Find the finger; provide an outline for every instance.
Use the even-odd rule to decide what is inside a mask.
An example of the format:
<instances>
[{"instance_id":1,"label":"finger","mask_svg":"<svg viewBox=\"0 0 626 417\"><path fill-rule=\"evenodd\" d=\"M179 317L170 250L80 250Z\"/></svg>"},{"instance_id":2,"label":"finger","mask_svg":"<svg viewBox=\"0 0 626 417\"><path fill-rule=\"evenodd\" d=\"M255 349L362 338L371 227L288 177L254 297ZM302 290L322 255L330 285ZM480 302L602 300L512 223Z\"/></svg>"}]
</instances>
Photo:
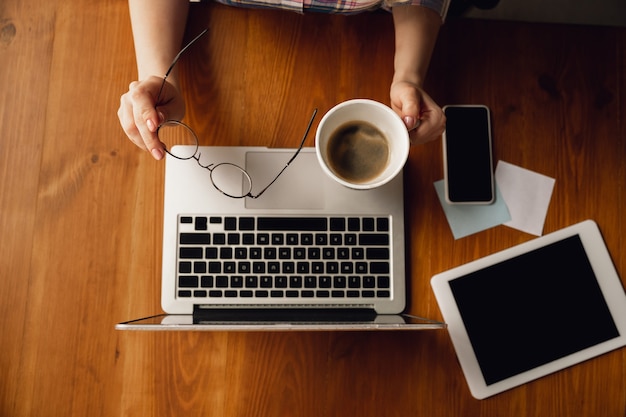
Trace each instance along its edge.
<instances>
[{"instance_id":1,"label":"finger","mask_svg":"<svg viewBox=\"0 0 626 417\"><path fill-rule=\"evenodd\" d=\"M160 120L151 94L145 90L142 86L138 84L131 84L130 97L131 97L134 122L145 148L151 153L154 158L158 160L162 159L164 155L164 151L162 143L158 139L157 131Z\"/></svg>"},{"instance_id":2,"label":"finger","mask_svg":"<svg viewBox=\"0 0 626 417\"><path fill-rule=\"evenodd\" d=\"M429 109L422 112L421 122L415 131L415 143L426 143L438 139L442 134L445 129L445 116L441 110L438 107L434 109Z\"/></svg>"},{"instance_id":3,"label":"finger","mask_svg":"<svg viewBox=\"0 0 626 417\"><path fill-rule=\"evenodd\" d=\"M137 127L135 121L132 111L132 105L130 104L126 94L121 97L120 106L117 113L120 124L125 133L130 140L137 146L142 149L146 150L145 145Z\"/></svg>"},{"instance_id":4,"label":"finger","mask_svg":"<svg viewBox=\"0 0 626 417\"><path fill-rule=\"evenodd\" d=\"M420 119L420 113L419 98L416 89L407 89L400 97L400 105L401 103L400 115L408 130L416 129Z\"/></svg>"}]
</instances>

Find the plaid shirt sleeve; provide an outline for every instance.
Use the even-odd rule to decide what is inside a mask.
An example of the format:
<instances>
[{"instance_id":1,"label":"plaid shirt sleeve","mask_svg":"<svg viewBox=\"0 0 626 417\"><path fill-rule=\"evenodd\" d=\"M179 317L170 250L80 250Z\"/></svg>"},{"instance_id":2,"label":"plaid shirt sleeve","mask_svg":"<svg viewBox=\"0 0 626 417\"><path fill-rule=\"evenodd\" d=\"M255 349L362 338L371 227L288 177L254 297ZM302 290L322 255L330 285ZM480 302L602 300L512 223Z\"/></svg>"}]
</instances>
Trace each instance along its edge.
<instances>
[{"instance_id":1,"label":"plaid shirt sleeve","mask_svg":"<svg viewBox=\"0 0 626 417\"><path fill-rule=\"evenodd\" d=\"M415 5L430 8L439 14L444 20L450 0L214 0L225 5L252 8L270 8L287 10L302 13L309 11L328 13L354 14L360 12L382 8L389 11L391 7L402 5Z\"/></svg>"}]
</instances>

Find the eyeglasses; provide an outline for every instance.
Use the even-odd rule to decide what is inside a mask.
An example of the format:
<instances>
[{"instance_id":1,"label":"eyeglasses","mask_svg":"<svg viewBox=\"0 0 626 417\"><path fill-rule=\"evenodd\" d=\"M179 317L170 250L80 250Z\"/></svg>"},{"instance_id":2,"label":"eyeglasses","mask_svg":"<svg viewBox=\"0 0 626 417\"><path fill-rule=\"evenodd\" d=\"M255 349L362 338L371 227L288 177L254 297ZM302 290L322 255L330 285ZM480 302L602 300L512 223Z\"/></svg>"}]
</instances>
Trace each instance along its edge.
<instances>
[{"instance_id":1,"label":"eyeglasses","mask_svg":"<svg viewBox=\"0 0 626 417\"><path fill-rule=\"evenodd\" d=\"M195 160L200 167L209 171L212 184L217 190L226 196L239 199L247 197L255 199L260 197L268 188L276 182L281 175L295 159L302 149L317 113L315 108L298 148L294 154L268 185L256 194L252 194L252 178L245 169L233 163L227 162L204 164L201 160L201 152L199 152L199 140L193 129L183 122L175 120L167 120L158 127L157 132L159 139L165 146L165 150L168 155L180 160ZM157 97L156 103L158 103L166 83L167 78L182 54L209 30L205 29L185 46L176 56L165 75Z\"/></svg>"}]
</instances>

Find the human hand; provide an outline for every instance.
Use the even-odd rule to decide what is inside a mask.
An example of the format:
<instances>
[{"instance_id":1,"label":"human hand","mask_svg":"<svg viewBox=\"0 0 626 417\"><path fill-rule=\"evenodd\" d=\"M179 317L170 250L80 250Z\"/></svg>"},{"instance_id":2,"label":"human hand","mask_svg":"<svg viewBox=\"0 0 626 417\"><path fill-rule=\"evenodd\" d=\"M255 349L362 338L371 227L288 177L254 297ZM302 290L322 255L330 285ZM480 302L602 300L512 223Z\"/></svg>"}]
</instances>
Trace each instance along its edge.
<instances>
[{"instance_id":1,"label":"human hand","mask_svg":"<svg viewBox=\"0 0 626 417\"><path fill-rule=\"evenodd\" d=\"M416 85L405 81L393 82L390 90L391 104L392 109L401 117L410 133L411 143L416 144L422 144L439 138L445 130L445 116L442 110L432 99L426 92Z\"/></svg>"},{"instance_id":2,"label":"human hand","mask_svg":"<svg viewBox=\"0 0 626 417\"><path fill-rule=\"evenodd\" d=\"M157 134L158 126L166 120L180 120L185 114L185 104L178 88L168 82L163 85L163 78L152 76L143 81L134 81L129 86L129 91L121 96L118 116L121 126L130 140L142 149L148 150L156 160L161 160L165 154L165 146L159 139Z\"/></svg>"}]
</instances>

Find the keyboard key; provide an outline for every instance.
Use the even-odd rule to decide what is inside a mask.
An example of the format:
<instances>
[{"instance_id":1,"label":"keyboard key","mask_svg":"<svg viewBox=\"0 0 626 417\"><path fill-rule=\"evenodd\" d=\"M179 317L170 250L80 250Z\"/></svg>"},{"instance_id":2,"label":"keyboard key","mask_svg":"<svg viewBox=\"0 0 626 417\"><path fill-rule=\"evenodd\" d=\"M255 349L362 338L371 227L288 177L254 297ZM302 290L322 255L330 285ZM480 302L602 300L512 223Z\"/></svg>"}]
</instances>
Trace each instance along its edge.
<instances>
[{"instance_id":1,"label":"keyboard key","mask_svg":"<svg viewBox=\"0 0 626 417\"><path fill-rule=\"evenodd\" d=\"M291 248L287 247L281 247L278 252L278 255L279 259L292 259L291 252Z\"/></svg>"},{"instance_id":2,"label":"keyboard key","mask_svg":"<svg viewBox=\"0 0 626 417\"><path fill-rule=\"evenodd\" d=\"M203 255L203 249L200 247L183 247L179 248L179 258L182 259L202 259Z\"/></svg>"},{"instance_id":3,"label":"keyboard key","mask_svg":"<svg viewBox=\"0 0 626 417\"><path fill-rule=\"evenodd\" d=\"M287 288L287 277L285 276L276 276L275 279L275 287L278 288Z\"/></svg>"},{"instance_id":4,"label":"keyboard key","mask_svg":"<svg viewBox=\"0 0 626 417\"><path fill-rule=\"evenodd\" d=\"M390 267L388 262L371 262L370 265L370 273L379 274L388 274L390 271Z\"/></svg>"},{"instance_id":5,"label":"keyboard key","mask_svg":"<svg viewBox=\"0 0 626 417\"><path fill-rule=\"evenodd\" d=\"M195 218L195 230L200 231L204 231L208 229L207 224L207 218L205 217L200 216Z\"/></svg>"},{"instance_id":6,"label":"keyboard key","mask_svg":"<svg viewBox=\"0 0 626 417\"><path fill-rule=\"evenodd\" d=\"M319 279L319 287L322 288L331 288L332 286L332 281L330 276L320 276Z\"/></svg>"},{"instance_id":7,"label":"keyboard key","mask_svg":"<svg viewBox=\"0 0 626 417\"><path fill-rule=\"evenodd\" d=\"M377 231L381 232L385 232L389 231L389 219L385 217L383 218L377 218Z\"/></svg>"},{"instance_id":8,"label":"keyboard key","mask_svg":"<svg viewBox=\"0 0 626 417\"><path fill-rule=\"evenodd\" d=\"M239 218L239 230L246 231L247 231L255 230L255 219L252 217L243 217Z\"/></svg>"},{"instance_id":9,"label":"keyboard key","mask_svg":"<svg viewBox=\"0 0 626 417\"><path fill-rule=\"evenodd\" d=\"M346 223L346 222L345 218L331 218L330 221L330 230L333 231L345 231Z\"/></svg>"},{"instance_id":10,"label":"keyboard key","mask_svg":"<svg viewBox=\"0 0 626 417\"><path fill-rule=\"evenodd\" d=\"M360 231L360 219L358 218L350 217L352 218L348 218L348 231Z\"/></svg>"},{"instance_id":11,"label":"keyboard key","mask_svg":"<svg viewBox=\"0 0 626 417\"><path fill-rule=\"evenodd\" d=\"M223 233L215 233L213 236L213 244L218 245L224 245L226 242L226 235Z\"/></svg>"},{"instance_id":12,"label":"keyboard key","mask_svg":"<svg viewBox=\"0 0 626 417\"><path fill-rule=\"evenodd\" d=\"M239 262L237 266L237 273L242 274L249 274L251 271L251 263L246 261L242 261L244 262Z\"/></svg>"},{"instance_id":13,"label":"keyboard key","mask_svg":"<svg viewBox=\"0 0 626 417\"><path fill-rule=\"evenodd\" d=\"M278 246L284 244L284 234L274 233L271 236L271 243Z\"/></svg>"},{"instance_id":14,"label":"keyboard key","mask_svg":"<svg viewBox=\"0 0 626 417\"><path fill-rule=\"evenodd\" d=\"M366 250L366 258L369 259L382 260L386 260L390 259L390 255L389 248L369 248L369 246Z\"/></svg>"},{"instance_id":15,"label":"keyboard key","mask_svg":"<svg viewBox=\"0 0 626 417\"><path fill-rule=\"evenodd\" d=\"M298 240L298 235L294 233L288 233L286 236L286 244L290 246L293 246L298 245L299 239Z\"/></svg>"},{"instance_id":16,"label":"keyboard key","mask_svg":"<svg viewBox=\"0 0 626 417\"><path fill-rule=\"evenodd\" d=\"M237 228L237 219L234 217L226 217L224 220L224 230L230 231L231 230L236 230Z\"/></svg>"},{"instance_id":17,"label":"keyboard key","mask_svg":"<svg viewBox=\"0 0 626 417\"><path fill-rule=\"evenodd\" d=\"M179 264L178 272L184 274L188 274L192 272L192 263L187 261L180 261Z\"/></svg>"},{"instance_id":18,"label":"keyboard key","mask_svg":"<svg viewBox=\"0 0 626 417\"><path fill-rule=\"evenodd\" d=\"M179 237L179 243L183 245L206 245L210 244L210 233L181 233Z\"/></svg>"},{"instance_id":19,"label":"keyboard key","mask_svg":"<svg viewBox=\"0 0 626 417\"><path fill-rule=\"evenodd\" d=\"M310 270L310 266L308 262L297 262L296 267L296 272L302 274L308 274Z\"/></svg>"},{"instance_id":20,"label":"keyboard key","mask_svg":"<svg viewBox=\"0 0 626 417\"><path fill-rule=\"evenodd\" d=\"M344 276L335 276L333 280L334 282L334 288L346 288L346 277Z\"/></svg>"},{"instance_id":21,"label":"keyboard key","mask_svg":"<svg viewBox=\"0 0 626 417\"><path fill-rule=\"evenodd\" d=\"M328 234L318 233L316 234L315 235L315 244L319 246L324 246L328 244Z\"/></svg>"},{"instance_id":22,"label":"keyboard key","mask_svg":"<svg viewBox=\"0 0 626 417\"><path fill-rule=\"evenodd\" d=\"M258 286L258 277L256 276L247 276L245 280L245 284L246 288L257 288Z\"/></svg>"},{"instance_id":23,"label":"keyboard key","mask_svg":"<svg viewBox=\"0 0 626 417\"><path fill-rule=\"evenodd\" d=\"M179 275L179 280L178 284L179 288L197 288L199 283L198 276L181 275L180 277Z\"/></svg>"},{"instance_id":24,"label":"keyboard key","mask_svg":"<svg viewBox=\"0 0 626 417\"><path fill-rule=\"evenodd\" d=\"M257 235L257 244L260 245L268 245L270 242L270 235L266 233L261 233Z\"/></svg>"},{"instance_id":25,"label":"keyboard key","mask_svg":"<svg viewBox=\"0 0 626 417\"><path fill-rule=\"evenodd\" d=\"M387 234L363 233L359 235L359 246L372 246L376 245L381 246L389 246L389 235Z\"/></svg>"},{"instance_id":26,"label":"keyboard key","mask_svg":"<svg viewBox=\"0 0 626 417\"><path fill-rule=\"evenodd\" d=\"M213 276L206 276L206 275L201 277L201 287L204 288L210 288L214 286L214 281Z\"/></svg>"},{"instance_id":27,"label":"keyboard key","mask_svg":"<svg viewBox=\"0 0 626 417\"><path fill-rule=\"evenodd\" d=\"M317 286L317 278L314 276L305 276L304 279L304 284L305 288L316 288Z\"/></svg>"},{"instance_id":28,"label":"keyboard key","mask_svg":"<svg viewBox=\"0 0 626 417\"><path fill-rule=\"evenodd\" d=\"M246 247L237 247L236 249L235 247L234 253L235 259L248 259L248 251Z\"/></svg>"},{"instance_id":29,"label":"keyboard key","mask_svg":"<svg viewBox=\"0 0 626 417\"><path fill-rule=\"evenodd\" d=\"M226 276L221 275L216 277L216 287L219 288L227 288L229 284L229 281L227 276Z\"/></svg>"},{"instance_id":30,"label":"keyboard key","mask_svg":"<svg viewBox=\"0 0 626 417\"><path fill-rule=\"evenodd\" d=\"M197 274L202 274L206 273L207 265L207 263L205 262L194 262L193 271Z\"/></svg>"},{"instance_id":31,"label":"keyboard key","mask_svg":"<svg viewBox=\"0 0 626 417\"><path fill-rule=\"evenodd\" d=\"M334 234L330 234L330 240L329 240L331 245L336 246L342 245L343 241L343 238L341 234L335 233Z\"/></svg>"},{"instance_id":32,"label":"keyboard key","mask_svg":"<svg viewBox=\"0 0 626 417\"><path fill-rule=\"evenodd\" d=\"M193 291L193 297L201 298L205 298L207 295L207 291L205 290L197 290Z\"/></svg>"},{"instance_id":33,"label":"keyboard key","mask_svg":"<svg viewBox=\"0 0 626 417\"><path fill-rule=\"evenodd\" d=\"M320 248L312 247L313 248L308 248L307 252L308 254L308 259L320 259L321 257L321 252Z\"/></svg>"},{"instance_id":34,"label":"keyboard key","mask_svg":"<svg viewBox=\"0 0 626 417\"><path fill-rule=\"evenodd\" d=\"M262 217L257 219L257 229L263 231L326 231L328 227L328 220L325 218L308 217L304 218L287 217L283 218L275 217Z\"/></svg>"},{"instance_id":35,"label":"keyboard key","mask_svg":"<svg viewBox=\"0 0 626 417\"><path fill-rule=\"evenodd\" d=\"M235 275L230 277L230 287L233 288L242 288L244 283L244 281L243 277L239 275Z\"/></svg>"},{"instance_id":36,"label":"keyboard key","mask_svg":"<svg viewBox=\"0 0 626 417\"><path fill-rule=\"evenodd\" d=\"M362 221L362 225L363 231L375 231L375 219L373 218L363 218Z\"/></svg>"},{"instance_id":37,"label":"keyboard key","mask_svg":"<svg viewBox=\"0 0 626 417\"><path fill-rule=\"evenodd\" d=\"M222 266L220 262L216 261L210 261L209 264L208 272L213 274L222 272Z\"/></svg>"},{"instance_id":38,"label":"keyboard key","mask_svg":"<svg viewBox=\"0 0 626 417\"><path fill-rule=\"evenodd\" d=\"M378 276L377 278L378 288L390 288L390 277L388 276Z\"/></svg>"},{"instance_id":39,"label":"keyboard key","mask_svg":"<svg viewBox=\"0 0 626 417\"><path fill-rule=\"evenodd\" d=\"M361 288L361 277L359 276L349 276L348 279L348 284L349 288Z\"/></svg>"},{"instance_id":40,"label":"keyboard key","mask_svg":"<svg viewBox=\"0 0 626 417\"><path fill-rule=\"evenodd\" d=\"M282 265L282 273L287 274L293 274L295 271L295 263L293 262L283 262Z\"/></svg>"},{"instance_id":41,"label":"keyboard key","mask_svg":"<svg viewBox=\"0 0 626 417\"><path fill-rule=\"evenodd\" d=\"M290 288L302 288L303 282L302 277L300 276L291 276L289 279L289 284Z\"/></svg>"}]
</instances>

